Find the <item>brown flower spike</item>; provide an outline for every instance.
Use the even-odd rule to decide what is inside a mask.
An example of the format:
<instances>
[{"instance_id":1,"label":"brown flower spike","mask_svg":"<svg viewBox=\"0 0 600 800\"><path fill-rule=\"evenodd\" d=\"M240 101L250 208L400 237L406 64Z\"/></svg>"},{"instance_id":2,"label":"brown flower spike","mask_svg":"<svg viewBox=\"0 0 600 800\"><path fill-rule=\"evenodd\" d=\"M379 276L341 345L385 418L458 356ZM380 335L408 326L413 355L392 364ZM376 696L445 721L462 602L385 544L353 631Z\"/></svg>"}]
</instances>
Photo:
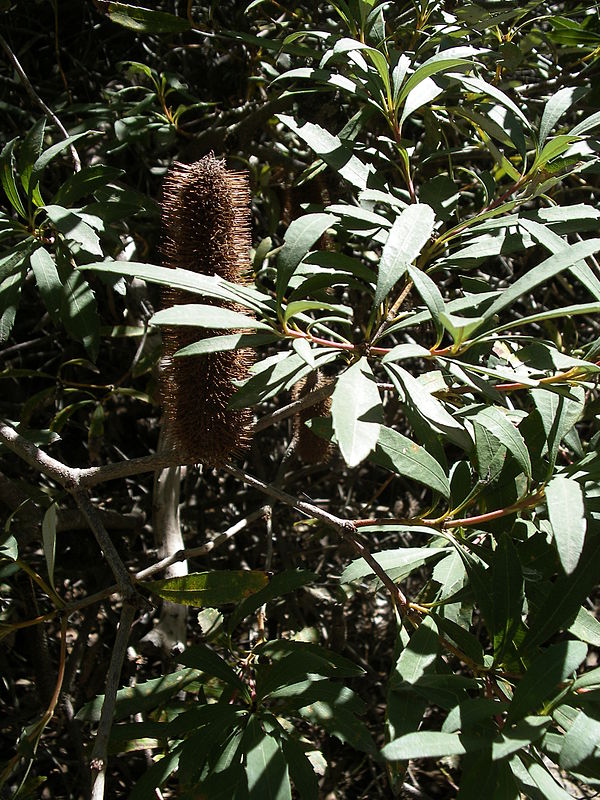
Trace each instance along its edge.
<instances>
[{"instance_id":1,"label":"brown flower spike","mask_svg":"<svg viewBox=\"0 0 600 800\"><path fill-rule=\"evenodd\" d=\"M163 188L162 220L163 224L163 257L165 266L184 269L208 275L217 275L231 282L245 283L250 270L249 252L251 244L248 177L246 173L227 171L223 162L210 155L191 165L175 163L167 175ZM249 409L228 409L228 403L235 390L232 381L246 378L253 359L253 351L247 349L196 356L173 358L177 351L201 338L219 335L224 332L190 327L165 327L163 331L163 355L160 372L161 393L165 418L169 427L174 450L182 460L193 460L216 468L249 445L252 419ZM162 295L163 307L191 303L226 305L191 293L168 289Z\"/></svg>"},{"instance_id":2,"label":"brown flower spike","mask_svg":"<svg viewBox=\"0 0 600 800\"><path fill-rule=\"evenodd\" d=\"M331 456L333 447L331 442L316 435L305 425L305 421L319 417L327 417L331 412L331 396L326 398L298 412L293 419L293 435L296 442L296 454L306 464L317 464L327 462ZM321 388L330 382L318 371L311 373L308 377L297 382L291 390L291 400L297 400L303 398L310 392Z\"/></svg>"}]
</instances>

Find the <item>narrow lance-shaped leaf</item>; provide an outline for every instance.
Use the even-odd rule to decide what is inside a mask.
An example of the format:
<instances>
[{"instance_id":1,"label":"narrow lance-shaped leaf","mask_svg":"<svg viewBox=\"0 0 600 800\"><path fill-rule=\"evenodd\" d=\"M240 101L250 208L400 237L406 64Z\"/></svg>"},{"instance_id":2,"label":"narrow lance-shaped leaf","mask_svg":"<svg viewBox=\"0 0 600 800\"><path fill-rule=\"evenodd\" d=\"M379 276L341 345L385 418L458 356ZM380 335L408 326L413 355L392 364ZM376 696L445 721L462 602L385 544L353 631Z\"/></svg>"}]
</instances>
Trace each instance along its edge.
<instances>
[{"instance_id":1,"label":"narrow lance-shaped leaf","mask_svg":"<svg viewBox=\"0 0 600 800\"><path fill-rule=\"evenodd\" d=\"M56 539L57 508L54 502L48 508L44 515L42 523L42 536L44 555L46 562L50 584L54 589L54 572Z\"/></svg>"},{"instance_id":2,"label":"narrow lance-shaped leaf","mask_svg":"<svg viewBox=\"0 0 600 800\"><path fill-rule=\"evenodd\" d=\"M548 514L554 534L554 539L565 574L571 575L578 564L585 541L587 527L582 489L578 482L570 478L558 475L549 482L546 488L546 497L548 509Z\"/></svg>"},{"instance_id":3,"label":"narrow lance-shaped leaf","mask_svg":"<svg viewBox=\"0 0 600 800\"><path fill-rule=\"evenodd\" d=\"M150 322L155 325L182 326L216 329L227 329L242 328L262 330L272 332L272 328L265 323L238 312L216 306L197 304L178 305L160 311L153 315Z\"/></svg>"},{"instance_id":4,"label":"narrow lance-shaped leaf","mask_svg":"<svg viewBox=\"0 0 600 800\"><path fill-rule=\"evenodd\" d=\"M432 233L435 217L433 210L430 206L423 204L414 204L404 209L395 221L390 231L381 256L374 303L374 307L379 306L409 266L419 254Z\"/></svg>"},{"instance_id":5,"label":"narrow lance-shaped leaf","mask_svg":"<svg viewBox=\"0 0 600 800\"><path fill-rule=\"evenodd\" d=\"M277 294L280 301L283 296L291 278L299 264L322 234L338 220L335 215L323 213L314 213L305 215L293 221L288 228L284 237L284 243L278 257L277 268Z\"/></svg>"},{"instance_id":6,"label":"narrow lance-shaped leaf","mask_svg":"<svg viewBox=\"0 0 600 800\"><path fill-rule=\"evenodd\" d=\"M42 298L51 318L57 324L60 319L60 311L63 295L63 287L54 260L48 251L44 248L40 246L30 257L30 262Z\"/></svg>"},{"instance_id":7,"label":"narrow lance-shaped leaf","mask_svg":"<svg viewBox=\"0 0 600 800\"><path fill-rule=\"evenodd\" d=\"M214 607L231 603L237 603L268 585L268 576L263 571L239 570L216 570L209 572L196 573L160 580L143 582L143 586L159 596L172 602L199 607Z\"/></svg>"},{"instance_id":8,"label":"narrow lance-shaped leaf","mask_svg":"<svg viewBox=\"0 0 600 800\"><path fill-rule=\"evenodd\" d=\"M393 429L382 426L380 430L379 437L375 450L370 454L370 460L392 471L423 484L440 493L445 497L449 497L450 493L449 481L444 471L436 459L423 447Z\"/></svg>"},{"instance_id":9,"label":"narrow lance-shaped leaf","mask_svg":"<svg viewBox=\"0 0 600 800\"><path fill-rule=\"evenodd\" d=\"M366 189L370 177L374 172L373 167L362 162L352 152L339 138L317 125L309 122L304 122L300 124L291 116L279 114L278 118L312 148L329 166L337 171L341 177L360 189Z\"/></svg>"},{"instance_id":10,"label":"narrow lance-shaped leaf","mask_svg":"<svg viewBox=\"0 0 600 800\"><path fill-rule=\"evenodd\" d=\"M332 398L332 413L333 427L343 456L347 464L352 467L357 465L366 458L376 445L379 435L382 418L381 400L374 376L366 358L362 357L359 361L352 365L338 380Z\"/></svg>"},{"instance_id":11,"label":"narrow lance-shaped leaf","mask_svg":"<svg viewBox=\"0 0 600 800\"><path fill-rule=\"evenodd\" d=\"M524 439L518 430L498 406L490 406L480 410L471 417L490 432L494 437L508 449L517 461L527 476L531 477L532 473L531 460Z\"/></svg>"},{"instance_id":12,"label":"narrow lance-shaped leaf","mask_svg":"<svg viewBox=\"0 0 600 800\"><path fill-rule=\"evenodd\" d=\"M593 754L594 750L600 745L600 721L591 717L580 711L564 737L559 759L560 766L564 769L573 770L585 759Z\"/></svg>"},{"instance_id":13,"label":"narrow lance-shaped leaf","mask_svg":"<svg viewBox=\"0 0 600 800\"><path fill-rule=\"evenodd\" d=\"M246 755L246 773L248 781L248 794L249 800L291 800L291 790L287 763L277 740L264 731L257 717L252 717L247 725L246 732L247 742L249 746Z\"/></svg>"},{"instance_id":14,"label":"narrow lance-shaped leaf","mask_svg":"<svg viewBox=\"0 0 600 800\"><path fill-rule=\"evenodd\" d=\"M563 641L551 646L537 656L529 666L524 676L518 684L515 689L507 718L507 723L515 722L529 712L535 711L545 702L550 701L559 689L561 683L569 678L581 663L587 654L587 646L584 642L570 641Z\"/></svg>"},{"instance_id":15,"label":"narrow lance-shaped leaf","mask_svg":"<svg viewBox=\"0 0 600 800\"><path fill-rule=\"evenodd\" d=\"M588 92L587 88L581 87L564 87L552 95L544 108L540 125L539 138L539 144L543 145L547 137L562 115L579 99Z\"/></svg>"}]
</instances>

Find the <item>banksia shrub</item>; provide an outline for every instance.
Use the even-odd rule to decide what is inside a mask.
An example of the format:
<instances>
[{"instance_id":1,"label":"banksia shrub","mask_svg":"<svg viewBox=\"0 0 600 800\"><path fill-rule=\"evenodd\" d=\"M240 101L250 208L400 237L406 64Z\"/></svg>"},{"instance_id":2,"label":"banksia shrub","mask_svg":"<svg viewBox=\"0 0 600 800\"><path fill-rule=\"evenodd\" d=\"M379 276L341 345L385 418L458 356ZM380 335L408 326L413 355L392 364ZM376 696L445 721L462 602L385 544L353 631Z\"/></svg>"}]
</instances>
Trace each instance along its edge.
<instances>
[{"instance_id":1,"label":"banksia shrub","mask_svg":"<svg viewBox=\"0 0 600 800\"><path fill-rule=\"evenodd\" d=\"M250 224L248 179L245 173L228 171L223 162L210 155L191 165L176 163L166 177L163 189L162 219L164 232L163 257L165 266L218 276L232 282L244 283L249 272ZM232 381L246 378L252 359L252 350L239 350L176 358L174 353L198 339L199 327L163 327L163 355L160 372L161 393L166 424L169 428L173 449L182 460L192 460L217 467L246 447L250 440L251 415L248 409L228 409L228 403L235 390ZM199 302L196 295L167 288L162 294L163 307ZM204 330L205 337L219 335L216 331Z\"/></svg>"}]
</instances>

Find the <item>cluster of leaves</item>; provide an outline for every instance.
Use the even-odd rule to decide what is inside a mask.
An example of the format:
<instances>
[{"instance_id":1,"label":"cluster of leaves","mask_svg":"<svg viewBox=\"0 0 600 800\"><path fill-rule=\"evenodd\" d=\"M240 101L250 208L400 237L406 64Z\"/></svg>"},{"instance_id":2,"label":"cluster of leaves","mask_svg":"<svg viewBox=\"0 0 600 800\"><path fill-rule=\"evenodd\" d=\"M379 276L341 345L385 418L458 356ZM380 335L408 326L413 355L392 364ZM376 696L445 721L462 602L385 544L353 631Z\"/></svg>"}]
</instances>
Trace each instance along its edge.
<instances>
[{"instance_id":1,"label":"cluster of leaves","mask_svg":"<svg viewBox=\"0 0 600 800\"><path fill-rule=\"evenodd\" d=\"M349 563L338 582L376 588L425 573L418 596L393 595L397 617L396 651L390 660L384 745L379 749L361 720L364 702L342 682L363 673L348 660L314 643L262 636L248 652L235 644L236 627L264 604L317 580L311 572L278 573L266 586L266 574L214 575L215 592L199 574L145 584L145 588L171 601L204 607L211 620L210 645L194 645L177 658L186 669L120 693L112 736L113 751L154 750L163 755L138 783L131 797L142 797L177 774L182 796L291 798L290 779L301 798L317 798L320 755L298 718L328 732L385 766L392 789L399 792L411 759L461 756L458 798L565 798L558 771L591 786L600 782L600 669L588 669L590 649L600 646L600 623L590 611L600 545L595 377L600 369L599 175L600 98L597 90L600 26L597 6L549 3L440 4L339 0L320 13L302 8L273 17L280 5L259 0L248 6L260 34L218 29L223 40L242 42L254 55L252 82L283 106L239 157L248 158L254 183L256 216L266 221L254 250L255 283L252 287L147 263L124 249L124 216L152 206L120 183L124 173L103 164L86 165L48 193L42 181L53 160L94 132L85 130L45 148L42 121L1 151L2 184L12 208L0 221L8 250L0 263L0 332L6 342L31 272L51 321L83 344L90 359L97 359L102 324L87 275L121 292L128 277L197 294L199 302L158 311L149 325L198 327L198 341L178 353L177 358L253 346L262 354L232 400L240 408L282 404L296 382L319 370L332 380L331 417L309 420L311 431L337 445L347 471L368 466L382 484L400 479L420 501L416 513L353 519L355 536L393 535L394 546ZM186 78L135 62L128 66L147 83L111 93L116 154L157 143L167 159L183 132L181 119L202 119L211 102L188 94ZM200 31L193 18L112 1L104 10L111 20L142 36L186 36ZM280 238L269 211L269 185L283 152L305 205ZM315 203L311 190L324 177L334 198ZM99 700L81 710L81 720L98 720ZM213 298L236 306L236 312L209 304ZM227 620L214 609L237 603ZM53 544L45 546L52 583ZM119 722L143 711L145 722ZM186 684L189 702L174 698ZM168 103L173 92L181 95L175 110Z\"/></svg>"}]
</instances>

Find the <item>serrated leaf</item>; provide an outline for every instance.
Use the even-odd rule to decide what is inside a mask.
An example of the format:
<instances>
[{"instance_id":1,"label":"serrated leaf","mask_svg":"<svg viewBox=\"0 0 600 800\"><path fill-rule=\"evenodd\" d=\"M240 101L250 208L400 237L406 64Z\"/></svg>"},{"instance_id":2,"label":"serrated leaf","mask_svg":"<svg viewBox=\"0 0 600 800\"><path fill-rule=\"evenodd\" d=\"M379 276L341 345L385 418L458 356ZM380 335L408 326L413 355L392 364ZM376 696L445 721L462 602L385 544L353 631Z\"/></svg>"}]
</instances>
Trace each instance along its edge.
<instances>
[{"instance_id":1,"label":"serrated leaf","mask_svg":"<svg viewBox=\"0 0 600 800\"><path fill-rule=\"evenodd\" d=\"M394 222L383 249L380 261L374 303L374 307L379 306L387 296L396 283L406 272L410 264L415 260L428 240L432 232L435 219L433 208L424 204L414 204L404 209Z\"/></svg>"},{"instance_id":2,"label":"serrated leaf","mask_svg":"<svg viewBox=\"0 0 600 800\"><path fill-rule=\"evenodd\" d=\"M310 213L292 221L284 236L284 243L278 256L277 265L277 295L280 300L283 296L290 280L299 264L313 245L323 234L329 228L337 222L338 218L332 214L320 213Z\"/></svg>"},{"instance_id":3,"label":"serrated leaf","mask_svg":"<svg viewBox=\"0 0 600 800\"><path fill-rule=\"evenodd\" d=\"M554 539L562 566L567 575L572 574L578 564L585 541L587 527L582 489L579 483L572 479L558 474L546 485L546 498L548 510L548 514L554 535Z\"/></svg>"},{"instance_id":4,"label":"serrated leaf","mask_svg":"<svg viewBox=\"0 0 600 800\"><path fill-rule=\"evenodd\" d=\"M178 326L207 328L216 330L238 328L263 330L272 333L272 328L265 323L241 313L217 306L200 304L181 304L159 311L149 320L152 325Z\"/></svg>"},{"instance_id":5,"label":"serrated leaf","mask_svg":"<svg viewBox=\"0 0 600 800\"><path fill-rule=\"evenodd\" d=\"M541 653L532 661L523 677L515 688L512 701L507 716L507 724L517 721L529 712L533 712L545 702L549 702L565 680L569 679L587 655L587 645L577 641L563 641L551 646Z\"/></svg>"},{"instance_id":6,"label":"serrated leaf","mask_svg":"<svg viewBox=\"0 0 600 800\"><path fill-rule=\"evenodd\" d=\"M381 426L376 447L369 456L370 460L385 468L423 484L446 497L450 497L450 487L448 479L443 469L437 460L423 447L393 429Z\"/></svg>"},{"instance_id":7,"label":"serrated leaf","mask_svg":"<svg viewBox=\"0 0 600 800\"><path fill-rule=\"evenodd\" d=\"M332 398L331 410L334 430L343 456L349 467L356 466L368 456L375 446L379 437L382 414L381 400L374 376L366 358L362 357L359 361L352 365L338 380Z\"/></svg>"},{"instance_id":8,"label":"serrated leaf","mask_svg":"<svg viewBox=\"0 0 600 800\"><path fill-rule=\"evenodd\" d=\"M209 572L193 573L161 580L141 582L141 586L163 598L172 602L199 607L215 607L232 603L238 603L268 585L268 577L265 572L254 570L215 570Z\"/></svg>"}]
</instances>

